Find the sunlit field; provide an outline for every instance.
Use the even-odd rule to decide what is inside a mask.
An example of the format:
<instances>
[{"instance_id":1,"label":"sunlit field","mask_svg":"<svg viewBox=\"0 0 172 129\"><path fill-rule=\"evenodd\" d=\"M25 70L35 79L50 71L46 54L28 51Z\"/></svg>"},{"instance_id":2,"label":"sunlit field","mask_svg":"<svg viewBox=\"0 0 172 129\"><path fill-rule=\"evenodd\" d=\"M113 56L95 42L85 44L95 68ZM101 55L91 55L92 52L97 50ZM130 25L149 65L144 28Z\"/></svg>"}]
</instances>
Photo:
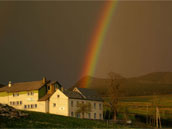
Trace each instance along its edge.
<instances>
[{"instance_id":1,"label":"sunlit field","mask_svg":"<svg viewBox=\"0 0 172 129\"><path fill-rule=\"evenodd\" d=\"M119 104L119 108L120 106L124 106L128 108L128 113L140 114L145 115L150 115L155 112L155 106L157 105L159 107L161 118L168 119L172 119L172 95L161 95L157 96L140 96L130 97L126 97L120 98Z\"/></svg>"}]
</instances>

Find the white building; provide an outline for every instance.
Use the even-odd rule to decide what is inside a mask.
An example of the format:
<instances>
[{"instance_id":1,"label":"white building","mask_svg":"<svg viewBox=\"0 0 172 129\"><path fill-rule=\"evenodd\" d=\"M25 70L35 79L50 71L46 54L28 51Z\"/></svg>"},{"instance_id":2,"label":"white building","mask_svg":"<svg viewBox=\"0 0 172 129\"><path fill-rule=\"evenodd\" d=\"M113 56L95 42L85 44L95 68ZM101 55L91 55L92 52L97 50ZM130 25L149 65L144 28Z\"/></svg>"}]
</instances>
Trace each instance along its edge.
<instances>
[{"instance_id":1,"label":"white building","mask_svg":"<svg viewBox=\"0 0 172 129\"><path fill-rule=\"evenodd\" d=\"M94 119L103 119L103 101L96 92L90 89L80 88L75 88L72 90L63 90L63 87L56 81L53 82L49 81L47 81L44 77L43 80L39 81L28 82L14 83L8 82L10 83L6 86L0 88L0 103L7 104L14 107L14 108L24 110L35 111L60 115L75 117L81 118ZM87 104L91 105L91 110L86 112L84 110L81 114L79 111L80 106L77 106L83 104Z\"/></svg>"}]
</instances>

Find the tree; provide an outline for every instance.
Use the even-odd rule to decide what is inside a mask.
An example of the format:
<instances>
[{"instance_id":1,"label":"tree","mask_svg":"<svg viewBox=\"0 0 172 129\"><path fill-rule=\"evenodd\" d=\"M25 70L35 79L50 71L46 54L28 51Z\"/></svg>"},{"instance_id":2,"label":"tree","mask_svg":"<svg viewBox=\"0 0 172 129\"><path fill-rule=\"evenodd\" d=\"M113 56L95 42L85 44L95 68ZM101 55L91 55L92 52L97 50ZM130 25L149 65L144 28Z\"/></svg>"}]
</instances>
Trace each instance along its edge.
<instances>
[{"instance_id":1,"label":"tree","mask_svg":"<svg viewBox=\"0 0 172 129\"><path fill-rule=\"evenodd\" d=\"M110 99L109 100L109 106L110 108L113 113L113 119L116 120L117 120L117 107L118 103L119 91L119 85L120 87L119 83L116 82L115 73L111 72L108 74L110 78L110 84L108 88L107 87L108 91L108 94Z\"/></svg>"},{"instance_id":2,"label":"tree","mask_svg":"<svg viewBox=\"0 0 172 129\"><path fill-rule=\"evenodd\" d=\"M123 114L123 119L127 122L128 121L128 117L129 111L127 105L122 105L118 108L121 109L117 111Z\"/></svg>"},{"instance_id":3,"label":"tree","mask_svg":"<svg viewBox=\"0 0 172 129\"><path fill-rule=\"evenodd\" d=\"M77 105L78 109L77 109L76 113L81 113L82 114L82 118L86 118L84 116L85 113L90 113L91 111L91 104L89 103L85 103L81 102L83 103L77 103Z\"/></svg>"}]
</instances>

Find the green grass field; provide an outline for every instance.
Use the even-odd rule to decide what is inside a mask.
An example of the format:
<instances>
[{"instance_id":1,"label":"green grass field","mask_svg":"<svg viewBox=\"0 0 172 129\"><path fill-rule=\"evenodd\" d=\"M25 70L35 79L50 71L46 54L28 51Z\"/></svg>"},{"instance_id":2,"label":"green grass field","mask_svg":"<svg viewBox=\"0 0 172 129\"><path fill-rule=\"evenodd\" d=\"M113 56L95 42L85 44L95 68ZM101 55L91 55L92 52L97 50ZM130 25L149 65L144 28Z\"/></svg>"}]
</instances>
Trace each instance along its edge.
<instances>
[{"instance_id":1,"label":"green grass field","mask_svg":"<svg viewBox=\"0 0 172 129\"><path fill-rule=\"evenodd\" d=\"M157 103L155 104L158 105L162 118L167 119L172 119L172 95L159 95L157 96L140 96L128 97L124 97L120 98L119 106L120 104L120 106L124 106L128 108L129 113L145 115L149 114L150 115L154 110L153 105L152 107L153 103Z\"/></svg>"},{"instance_id":2,"label":"green grass field","mask_svg":"<svg viewBox=\"0 0 172 129\"><path fill-rule=\"evenodd\" d=\"M109 124L107 127L107 123L105 121L91 120L82 119L69 117L55 115L42 113L34 112L25 112L29 114L29 116L25 118L15 119L8 119L4 117L0 117L0 128L108 128L120 128L125 126L114 124Z\"/></svg>"}]
</instances>

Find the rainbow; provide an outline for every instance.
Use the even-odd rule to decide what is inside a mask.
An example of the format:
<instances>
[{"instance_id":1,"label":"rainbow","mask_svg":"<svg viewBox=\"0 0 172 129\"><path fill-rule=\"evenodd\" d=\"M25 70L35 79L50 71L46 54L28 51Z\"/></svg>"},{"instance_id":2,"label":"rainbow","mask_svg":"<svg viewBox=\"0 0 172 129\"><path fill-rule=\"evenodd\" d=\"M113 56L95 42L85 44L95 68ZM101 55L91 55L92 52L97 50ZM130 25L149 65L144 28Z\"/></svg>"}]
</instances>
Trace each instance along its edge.
<instances>
[{"instance_id":1,"label":"rainbow","mask_svg":"<svg viewBox=\"0 0 172 129\"><path fill-rule=\"evenodd\" d=\"M93 35L89 44L88 50L87 51L84 65L83 70L81 74L81 77L83 77L87 75L94 75L96 67L97 62L99 57L100 52L102 48L107 31L111 21L114 10L117 4L117 1L106 1L101 15L99 19L98 18L98 23L94 30ZM89 88L90 81L89 76L87 79L86 76L80 85L80 87L85 88Z\"/></svg>"}]
</instances>

